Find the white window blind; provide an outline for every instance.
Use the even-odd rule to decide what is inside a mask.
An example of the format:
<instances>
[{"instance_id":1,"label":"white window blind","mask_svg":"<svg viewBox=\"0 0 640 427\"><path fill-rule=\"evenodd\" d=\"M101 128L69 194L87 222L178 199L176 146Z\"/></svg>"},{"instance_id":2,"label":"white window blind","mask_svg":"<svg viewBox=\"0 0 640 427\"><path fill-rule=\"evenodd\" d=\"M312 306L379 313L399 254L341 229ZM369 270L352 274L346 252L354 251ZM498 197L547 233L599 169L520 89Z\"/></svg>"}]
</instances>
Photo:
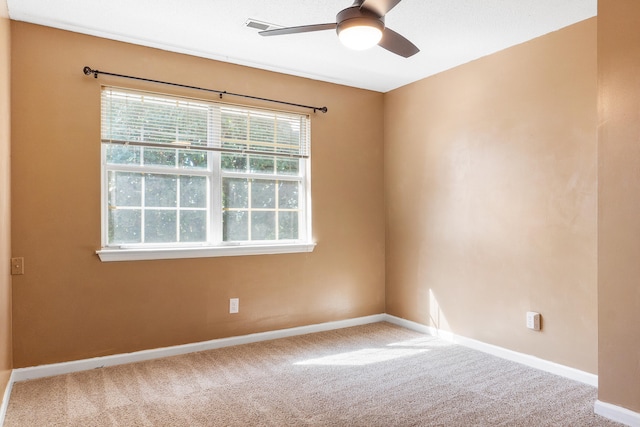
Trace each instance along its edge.
<instances>
[{"instance_id":1,"label":"white window blind","mask_svg":"<svg viewBox=\"0 0 640 427\"><path fill-rule=\"evenodd\" d=\"M308 115L253 108L241 107L222 103L122 89L113 87L103 87L102 92L101 142L108 144L120 144L136 146L183 148L198 150L290 157L295 158L308 158L310 154L310 121Z\"/></svg>"}]
</instances>

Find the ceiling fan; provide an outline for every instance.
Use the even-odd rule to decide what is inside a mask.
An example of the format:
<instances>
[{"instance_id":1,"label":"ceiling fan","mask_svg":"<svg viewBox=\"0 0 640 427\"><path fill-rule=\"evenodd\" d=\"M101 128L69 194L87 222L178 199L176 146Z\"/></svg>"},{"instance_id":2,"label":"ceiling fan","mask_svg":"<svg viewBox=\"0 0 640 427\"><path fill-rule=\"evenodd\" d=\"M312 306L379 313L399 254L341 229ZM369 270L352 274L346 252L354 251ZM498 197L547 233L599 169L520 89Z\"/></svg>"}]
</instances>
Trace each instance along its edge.
<instances>
[{"instance_id":1,"label":"ceiling fan","mask_svg":"<svg viewBox=\"0 0 640 427\"><path fill-rule=\"evenodd\" d=\"M335 23L318 24L272 29L259 32L261 36L271 36L319 31L335 29L342 43L353 49L361 50L378 45L391 52L406 58L410 57L419 52L418 48L406 38L394 31L385 27L384 19L386 14L402 0L355 0L352 6L342 10L337 14Z\"/></svg>"}]
</instances>

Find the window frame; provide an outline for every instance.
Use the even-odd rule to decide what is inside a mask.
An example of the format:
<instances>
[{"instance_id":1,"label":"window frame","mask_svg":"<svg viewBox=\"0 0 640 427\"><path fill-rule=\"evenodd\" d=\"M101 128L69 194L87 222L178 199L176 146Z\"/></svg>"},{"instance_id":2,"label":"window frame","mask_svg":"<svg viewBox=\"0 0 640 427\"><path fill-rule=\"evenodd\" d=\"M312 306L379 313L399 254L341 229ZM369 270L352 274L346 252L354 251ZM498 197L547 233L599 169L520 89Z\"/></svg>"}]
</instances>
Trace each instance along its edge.
<instances>
[{"instance_id":1,"label":"window frame","mask_svg":"<svg viewBox=\"0 0 640 427\"><path fill-rule=\"evenodd\" d=\"M316 244L312 241L311 194L311 170L310 149L307 156L299 158L300 174L291 176L247 171L243 172L223 171L221 159L224 150L207 151L207 170L164 166L127 165L111 164L107 163L107 148L112 144L101 140L101 157L101 249L95 251L102 262L150 260L253 255L282 254L312 252ZM108 245L109 175L113 171L175 175L192 175L207 176L208 182L207 191L209 200L206 207L209 231L207 241L191 243L185 242L122 244ZM222 207L223 177L235 177L252 180L289 181L299 182L300 193L299 198L298 238L289 240L271 240L223 241L223 212ZM173 99L177 98L205 103L214 108L235 108L246 110L304 115L299 113L271 110L243 105L238 105L203 99L197 99L167 94L104 85L101 89L101 99L104 89L118 91L131 92ZM310 116L307 116L307 125L310 133ZM208 138L220 138L219 129L217 134ZM177 148L176 153L190 148ZM274 207L277 219L278 209Z\"/></svg>"}]
</instances>

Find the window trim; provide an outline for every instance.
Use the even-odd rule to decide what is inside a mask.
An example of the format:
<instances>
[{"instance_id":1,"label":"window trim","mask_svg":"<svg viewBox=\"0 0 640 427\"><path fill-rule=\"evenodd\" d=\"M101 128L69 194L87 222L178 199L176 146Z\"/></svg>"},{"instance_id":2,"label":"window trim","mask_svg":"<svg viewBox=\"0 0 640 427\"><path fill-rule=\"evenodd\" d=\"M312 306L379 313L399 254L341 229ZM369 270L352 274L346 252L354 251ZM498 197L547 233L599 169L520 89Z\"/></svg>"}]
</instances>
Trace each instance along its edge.
<instances>
[{"instance_id":1,"label":"window trim","mask_svg":"<svg viewBox=\"0 0 640 427\"><path fill-rule=\"evenodd\" d=\"M302 253L313 252L316 245L315 241L308 243L290 243L255 245L234 245L216 246L188 247L180 248L176 247L154 248L106 248L95 252L102 262L131 261L176 259L234 256L259 255Z\"/></svg>"},{"instance_id":2,"label":"window trim","mask_svg":"<svg viewBox=\"0 0 640 427\"><path fill-rule=\"evenodd\" d=\"M226 242L221 240L216 244L199 243L191 244L164 244L139 246L135 245L106 246L106 222L104 217L107 207L107 199L105 193L108 171L112 169L129 169L126 165L110 166L106 163L105 150L108 145L121 143L116 141L107 141L103 139L101 145L101 232L102 248L95 251L101 262L154 260L258 255L308 253L313 251L316 245L312 238L311 229L312 212L311 203L311 165L309 151L302 155L279 155L283 157L297 158L303 170L301 179L282 177L276 175L254 176L259 174L242 174L245 178L258 179L282 179L300 182L303 191L302 198L304 208L301 213L304 217L304 227L299 230L299 238L294 240L270 241ZM211 176L212 182L218 181L221 187L223 175L228 175L210 163L204 175ZM270 111L268 109L222 103L209 100L197 100L207 103L243 109ZM149 92L104 85L103 88L150 94ZM210 161L219 157L219 151L225 151L215 147L208 157ZM221 235L220 224L215 224L211 217L212 233ZM183 98L172 94L151 93L160 97ZM310 132L310 116L308 116L307 132ZM191 149L205 148L203 151L210 151L204 147L186 147ZM237 150L248 155L250 150ZM158 173L169 173L164 168ZM133 143L130 145L148 145L143 143L137 144ZM189 171L200 175L199 171ZM282 111L286 114L291 114L291 112ZM159 144L147 144L153 146Z\"/></svg>"}]
</instances>

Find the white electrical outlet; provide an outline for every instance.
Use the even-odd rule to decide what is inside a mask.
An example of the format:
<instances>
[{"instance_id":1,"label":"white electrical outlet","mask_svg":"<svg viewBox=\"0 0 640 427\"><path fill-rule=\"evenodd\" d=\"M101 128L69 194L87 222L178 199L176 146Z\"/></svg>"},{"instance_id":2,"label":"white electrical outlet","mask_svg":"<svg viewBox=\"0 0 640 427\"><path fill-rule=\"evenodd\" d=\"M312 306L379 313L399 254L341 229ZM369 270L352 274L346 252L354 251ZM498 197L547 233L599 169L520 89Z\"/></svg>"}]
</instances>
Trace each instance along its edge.
<instances>
[{"instance_id":1,"label":"white electrical outlet","mask_svg":"<svg viewBox=\"0 0 640 427\"><path fill-rule=\"evenodd\" d=\"M238 313L239 311L239 298L231 298L229 301L229 313Z\"/></svg>"},{"instance_id":2,"label":"white electrical outlet","mask_svg":"<svg viewBox=\"0 0 640 427\"><path fill-rule=\"evenodd\" d=\"M539 313L535 312L527 312L526 317L526 324L527 328L537 331L541 331L541 325L540 321L541 317Z\"/></svg>"}]
</instances>

